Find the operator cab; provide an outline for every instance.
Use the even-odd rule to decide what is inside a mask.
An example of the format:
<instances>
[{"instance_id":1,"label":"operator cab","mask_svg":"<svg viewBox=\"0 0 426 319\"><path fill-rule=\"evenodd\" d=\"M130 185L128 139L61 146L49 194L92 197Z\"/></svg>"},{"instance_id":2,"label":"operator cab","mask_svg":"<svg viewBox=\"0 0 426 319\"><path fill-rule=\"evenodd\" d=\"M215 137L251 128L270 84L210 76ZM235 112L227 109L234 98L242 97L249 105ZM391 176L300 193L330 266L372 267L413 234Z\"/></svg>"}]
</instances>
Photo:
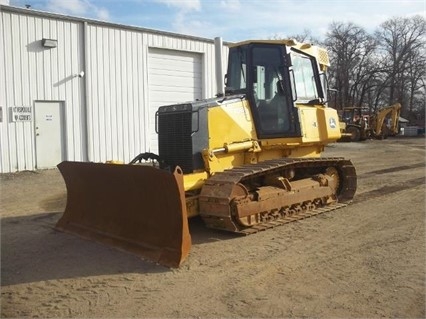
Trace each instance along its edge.
<instances>
[{"instance_id":1,"label":"operator cab","mask_svg":"<svg viewBox=\"0 0 426 319\"><path fill-rule=\"evenodd\" d=\"M226 94L245 94L249 100L258 138L276 138L301 136L301 131L298 112L296 104L321 104L324 98L317 62L315 58L297 49L288 47L281 41L266 41L262 42L248 42L230 48L229 54L228 69L226 77Z\"/></svg>"}]
</instances>

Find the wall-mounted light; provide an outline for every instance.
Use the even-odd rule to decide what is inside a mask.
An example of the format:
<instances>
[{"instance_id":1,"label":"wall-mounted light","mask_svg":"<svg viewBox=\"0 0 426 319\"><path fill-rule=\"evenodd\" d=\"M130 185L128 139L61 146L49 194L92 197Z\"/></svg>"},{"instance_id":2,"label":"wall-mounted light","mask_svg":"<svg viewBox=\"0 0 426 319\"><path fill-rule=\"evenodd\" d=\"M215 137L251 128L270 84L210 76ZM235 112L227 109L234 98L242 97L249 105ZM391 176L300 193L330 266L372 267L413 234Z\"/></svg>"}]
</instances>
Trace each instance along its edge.
<instances>
[{"instance_id":1,"label":"wall-mounted light","mask_svg":"<svg viewBox=\"0 0 426 319\"><path fill-rule=\"evenodd\" d=\"M42 46L48 48L53 48L57 47L57 40L52 39L48 39L44 38L42 40Z\"/></svg>"}]
</instances>

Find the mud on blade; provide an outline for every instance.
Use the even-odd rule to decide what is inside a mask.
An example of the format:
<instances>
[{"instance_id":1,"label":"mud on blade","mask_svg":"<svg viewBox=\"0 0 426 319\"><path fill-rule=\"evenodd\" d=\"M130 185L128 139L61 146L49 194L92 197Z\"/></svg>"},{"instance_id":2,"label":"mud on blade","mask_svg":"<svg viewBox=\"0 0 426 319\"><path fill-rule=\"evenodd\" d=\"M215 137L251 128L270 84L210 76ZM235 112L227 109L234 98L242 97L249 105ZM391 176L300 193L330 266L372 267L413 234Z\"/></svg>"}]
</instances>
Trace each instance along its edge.
<instances>
[{"instance_id":1,"label":"mud on blade","mask_svg":"<svg viewBox=\"0 0 426 319\"><path fill-rule=\"evenodd\" d=\"M77 162L62 162L58 166L67 187L67 205L63 215L56 225L57 229L79 235L127 251L169 267L178 267L189 254L191 242L188 225L183 184L183 173L179 167L172 173L149 166L137 165L124 165Z\"/></svg>"}]
</instances>

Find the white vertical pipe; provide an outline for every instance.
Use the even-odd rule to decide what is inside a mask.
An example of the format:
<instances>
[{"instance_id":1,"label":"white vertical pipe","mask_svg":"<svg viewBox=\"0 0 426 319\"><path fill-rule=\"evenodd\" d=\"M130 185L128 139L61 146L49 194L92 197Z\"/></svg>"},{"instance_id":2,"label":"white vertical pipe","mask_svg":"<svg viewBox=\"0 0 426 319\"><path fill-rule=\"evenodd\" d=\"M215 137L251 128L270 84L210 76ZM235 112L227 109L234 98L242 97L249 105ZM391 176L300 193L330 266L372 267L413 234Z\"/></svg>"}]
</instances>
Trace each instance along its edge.
<instances>
[{"instance_id":1,"label":"white vertical pipe","mask_svg":"<svg viewBox=\"0 0 426 319\"><path fill-rule=\"evenodd\" d=\"M214 39L215 49L215 71L216 75L217 93L218 96L223 96L224 94L224 84L223 63L223 56L222 52L223 48L223 42L221 37L217 37Z\"/></svg>"}]
</instances>

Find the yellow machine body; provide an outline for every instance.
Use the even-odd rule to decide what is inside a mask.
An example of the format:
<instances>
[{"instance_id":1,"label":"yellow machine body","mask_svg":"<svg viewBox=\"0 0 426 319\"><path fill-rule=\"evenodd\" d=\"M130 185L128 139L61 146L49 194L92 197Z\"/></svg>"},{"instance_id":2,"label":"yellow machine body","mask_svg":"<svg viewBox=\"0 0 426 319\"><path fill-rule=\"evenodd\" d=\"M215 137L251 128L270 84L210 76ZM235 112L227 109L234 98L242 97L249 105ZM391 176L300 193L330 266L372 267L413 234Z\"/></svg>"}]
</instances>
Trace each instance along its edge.
<instances>
[{"instance_id":1,"label":"yellow machine body","mask_svg":"<svg viewBox=\"0 0 426 319\"><path fill-rule=\"evenodd\" d=\"M200 215L208 227L244 234L248 234L340 207L344 203L350 202L356 190L356 172L350 161L342 159L324 159L320 157L326 145L334 142L341 137L337 111L327 107L324 73L329 64L327 51L309 44L301 44L291 40L272 41L248 41L231 46L227 74L227 92L214 98L160 107L156 115L159 138L159 155L147 153L140 154L128 165L64 162L59 165L68 189L68 205L56 228L108 244L171 267L178 267L189 254L191 243L187 218ZM148 166L145 162L154 159L159 167Z\"/></svg>"},{"instance_id":2,"label":"yellow machine body","mask_svg":"<svg viewBox=\"0 0 426 319\"><path fill-rule=\"evenodd\" d=\"M321 106L309 107L297 104L302 119L303 135L299 137L261 140L262 147L260 147L249 105L248 100L237 100L229 103L212 108L208 110L209 132L209 147L203 150L203 157L205 165L205 170L184 175L184 191L193 191L202 188L206 179L215 172L219 172L246 164L253 164L265 161L284 157L307 158L320 157L325 145L335 142L341 137L338 125L338 116L334 109ZM198 206L194 201L198 199L189 199L188 217L199 215ZM324 123L331 123L337 124L331 126Z\"/></svg>"}]
</instances>

